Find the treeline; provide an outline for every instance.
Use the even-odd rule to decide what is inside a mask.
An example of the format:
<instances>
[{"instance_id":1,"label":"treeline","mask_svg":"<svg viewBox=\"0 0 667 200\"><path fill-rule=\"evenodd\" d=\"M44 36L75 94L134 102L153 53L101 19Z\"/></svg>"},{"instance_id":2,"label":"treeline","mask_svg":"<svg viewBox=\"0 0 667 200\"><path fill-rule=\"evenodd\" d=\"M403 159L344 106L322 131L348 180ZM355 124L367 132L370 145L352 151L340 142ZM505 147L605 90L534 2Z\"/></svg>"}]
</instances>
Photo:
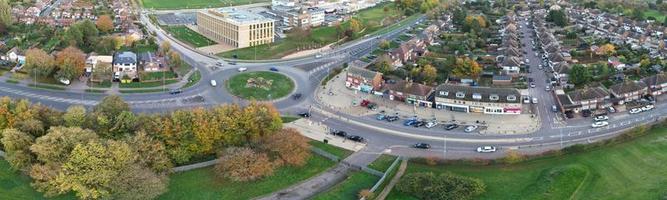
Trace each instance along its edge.
<instances>
[{"instance_id":1,"label":"treeline","mask_svg":"<svg viewBox=\"0 0 667 200\"><path fill-rule=\"evenodd\" d=\"M88 112L83 106L71 106L64 113L39 104L32 104L26 100L14 101L7 97L0 98L0 126L2 147L6 153L6 159L14 169L29 175L33 180L32 186L49 197L72 192L82 199L153 199L166 191L169 171L175 165L192 162L196 159L211 157L221 152L221 161L215 172L222 178L237 181L255 180L272 174L274 168L283 165L303 166L310 155L308 142L293 129L282 129L282 121L276 109L268 104L252 103L245 107L234 105L224 105L208 109L198 108L157 115L137 115L131 112L128 104L117 96L108 96Z\"/></svg>"}]
</instances>

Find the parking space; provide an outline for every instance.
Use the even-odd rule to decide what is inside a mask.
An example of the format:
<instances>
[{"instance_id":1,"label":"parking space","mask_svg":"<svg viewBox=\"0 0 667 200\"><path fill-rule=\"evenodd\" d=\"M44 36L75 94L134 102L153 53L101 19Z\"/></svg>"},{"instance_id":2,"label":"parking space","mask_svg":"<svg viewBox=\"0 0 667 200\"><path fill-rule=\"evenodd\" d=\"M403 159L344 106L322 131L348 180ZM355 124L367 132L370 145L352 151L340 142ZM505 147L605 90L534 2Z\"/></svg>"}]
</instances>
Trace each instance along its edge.
<instances>
[{"instance_id":1,"label":"parking space","mask_svg":"<svg viewBox=\"0 0 667 200\"><path fill-rule=\"evenodd\" d=\"M172 26L177 25L195 25L196 23L196 14L194 13L168 13L166 14L160 14L156 15L159 24L162 25Z\"/></svg>"}]
</instances>

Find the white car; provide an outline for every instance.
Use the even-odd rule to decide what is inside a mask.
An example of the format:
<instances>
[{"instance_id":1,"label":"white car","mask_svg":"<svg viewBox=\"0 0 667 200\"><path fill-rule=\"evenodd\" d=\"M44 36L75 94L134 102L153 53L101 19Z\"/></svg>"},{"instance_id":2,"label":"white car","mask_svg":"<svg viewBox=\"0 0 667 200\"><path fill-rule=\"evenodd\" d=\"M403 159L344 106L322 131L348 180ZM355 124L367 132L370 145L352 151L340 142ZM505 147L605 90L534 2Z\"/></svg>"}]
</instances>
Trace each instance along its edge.
<instances>
[{"instance_id":1,"label":"white car","mask_svg":"<svg viewBox=\"0 0 667 200\"><path fill-rule=\"evenodd\" d=\"M655 107L652 105L647 105L643 107L640 109L643 111L648 111L653 109Z\"/></svg>"},{"instance_id":2,"label":"white car","mask_svg":"<svg viewBox=\"0 0 667 200\"><path fill-rule=\"evenodd\" d=\"M597 128L607 126L609 123L606 121L599 121L594 123L590 126L593 128Z\"/></svg>"},{"instance_id":3,"label":"white car","mask_svg":"<svg viewBox=\"0 0 667 200\"><path fill-rule=\"evenodd\" d=\"M437 121L430 121L426 123L425 127L428 128L432 128L438 125Z\"/></svg>"},{"instance_id":4,"label":"white car","mask_svg":"<svg viewBox=\"0 0 667 200\"><path fill-rule=\"evenodd\" d=\"M464 130L464 132L469 133L474 131L479 127L476 125L469 125L471 126L467 126Z\"/></svg>"},{"instance_id":5,"label":"white car","mask_svg":"<svg viewBox=\"0 0 667 200\"><path fill-rule=\"evenodd\" d=\"M239 71L237 72L242 72L247 71L247 68L243 67L236 69Z\"/></svg>"},{"instance_id":6,"label":"white car","mask_svg":"<svg viewBox=\"0 0 667 200\"><path fill-rule=\"evenodd\" d=\"M594 121L598 122L599 121L605 121L609 119L609 117L605 115L602 115L594 117Z\"/></svg>"},{"instance_id":7,"label":"white car","mask_svg":"<svg viewBox=\"0 0 667 200\"><path fill-rule=\"evenodd\" d=\"M550 91L551 89L551 87L547 85L545 88L545 91Z\"/></svg>"},{"instance_id":8,"label":"white car","mask_svg":"<svg viewBox=\"0 0 667 200\"><path fill-rule=\"evenodd\" d=\"M536 98L532 98L532 102L533 104L537 104L538 103L538 99Z\"/></svg>"},{"instance_id":9,"label":"white car","mask_svg":"<svg viewBox=\"0 0 667 200\"><path fill-rule=\"evenodd\" d=\"M477 148L477 152L482 153L491 153L496 151L496 147L490 146L482 146L484 147L479 147Z\"/></svg>"},{"instance_id":10,"label":"white car","mask_svg":"<svg viewBox=\"0 0 667 200\"><path fill-rule=\"evenodd\" d=\"M637 114L642 112L642 109L638 108L633 108L628 112L631 114Z\"/></svg>"},{"instance_id":11,"label":"white car","mask_svg":"<svg viewBox=\"0 0 667 200\"><path fill-rule=\"evenodd\" d=\"M537 87L536 86L535 83L530 83L530 87L533 88Z\"/></svg>"},{"instance_id":12,"label":"white car","mask_svg":"<svg viewBox=\"0 0 667 200\"><path fill-rule=\"evenodd\" d=\"M216 87L217 85L217 84L216 80L211 80L210 83L212 87Z\"/></svg>"},{"instance_id":13,"label":"white car","mask_svg":"<svg viewBox=\"0 0 667 200\"><path fill-rule=\"evenodd\" d=\"M525 104L529 104L530 102L530 98L528 97L524 97L523 102Z\"/></svg>"}]
</instances>

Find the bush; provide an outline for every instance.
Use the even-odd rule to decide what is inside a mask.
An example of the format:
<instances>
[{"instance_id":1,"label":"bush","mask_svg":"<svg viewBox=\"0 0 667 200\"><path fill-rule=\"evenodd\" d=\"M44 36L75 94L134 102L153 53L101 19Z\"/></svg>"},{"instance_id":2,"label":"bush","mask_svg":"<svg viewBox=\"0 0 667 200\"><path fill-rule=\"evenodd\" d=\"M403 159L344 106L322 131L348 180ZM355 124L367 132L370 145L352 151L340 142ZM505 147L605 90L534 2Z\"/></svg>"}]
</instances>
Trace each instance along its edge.
<instances>
[{"instance_id":1,"label":"bush","mask_svg":"<svg viewBox=\"0 0 667 200\"><path fill-rule=\"evenodd\" d=\"M368 189L364 189L364 190L359 191L358 196L359 199L363 198L367 200L370 200L375 198L375 194Z\"/></svg>"},{"instance_id":2,"label":"bush","mask_svg":"<svg viewBox=\"0 0 667 200\"><path fill-rule=\"evenodd\" d=\"M251 181L260 179L264 177L272 175L275 165L271 162L269 160L268 156L264 153L258 153L249 148L242 148L232 147L225 150L218 163L215 167L215 171L218 176L224 178L228 178L234 181Z\"/></svg>"},{"instance_id":3,"label":"bush","mask_svg":"<svg viewBox=\"0 0 667 200\"><path fill-rule=\"evenodd\" d=\"M508 164L514 164L522 161L525 160L526 157L515 150L508 150L505 157L501 160L505 163Z\"/></svg>"},{"instance_id":4,"label":"bush","mask_svg":"<svg viewBox=\"0 0 667 200\"><path fill-rule=\"evenodd\" d=\"M401 179L397 186L398 191L412 195L420 199L429 200L433 200L437 199L442 200L461 200L470 199L485 192L485 185L481 180L473 178L455 175L451 173L447 173L436 175L431 172L425 173L416 173L408 174Z\"/></svg>"},{"instance_id":5,"label":"bush","mask_svg":"<svg viewBox=\"0 0 667 200\"><path fill-rule=\"evenodd\" d=\"M307 139L301 135L299 133L296 129L290 128L285 128L266 138L263 144L263 149L268 152L275 155L279 159L284 163L290 165L299 166L303 166L311 155L310 146Z\"/></svg>"}]
</instances>

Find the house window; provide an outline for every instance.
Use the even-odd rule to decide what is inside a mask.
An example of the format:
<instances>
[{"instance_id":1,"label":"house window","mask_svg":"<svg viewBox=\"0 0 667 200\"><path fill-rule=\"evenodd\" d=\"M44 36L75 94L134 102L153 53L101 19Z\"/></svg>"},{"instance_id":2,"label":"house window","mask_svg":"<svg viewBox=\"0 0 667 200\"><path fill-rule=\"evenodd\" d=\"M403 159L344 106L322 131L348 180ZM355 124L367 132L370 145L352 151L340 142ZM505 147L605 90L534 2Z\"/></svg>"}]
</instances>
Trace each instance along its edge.
<instances>
[{"instance_id":1,"label":"house window","mask_svg":"<svg viewBox=\"0 0 667 200\"><path fill-rule=\"evenodd\" d=\"M457 92L456 95L457 98L464 98L465 97L465 93L461 92Z\"/></svg>"},{"instance_id":2,"label":"house window","mask_svg":"<svg viewBox=\"0 0 667 200\"><path fill-rule=\"evenodd\" d=\"M478 93L473 93L472 96L473 99L477 100L481 100L482 99L482 95Z\"/></svg>"},{"instance_id":3,"label":"house window","mask_svg":"<svg viewBox=\"0 0 667 200\"><path fill-rule=\"evenodd\" d=\"M492 101L498 101L499 100L499 96L497 94L494 94L490 95L489 99Z\"/></svg>"},{"instance_id":4,"label":"house window","mask_svg":"<svg viewBox=\"0 0 667 200\"><path fill-rule=\"evenodd\" d=\"M443 91L441 91L438 93L442 96L447 96L447 92Z\"/></svg>"},{"instance_id":5,"label":"house window","mask_svg":"<svg viewBox=\"0 0 667 200\"><path fill-rule=\"evenodd\" d=\"M516 96L514 95L509 95L508 97L507 95L507 100L510 101L516 101Z\"/></svg>"}]
</instances>

